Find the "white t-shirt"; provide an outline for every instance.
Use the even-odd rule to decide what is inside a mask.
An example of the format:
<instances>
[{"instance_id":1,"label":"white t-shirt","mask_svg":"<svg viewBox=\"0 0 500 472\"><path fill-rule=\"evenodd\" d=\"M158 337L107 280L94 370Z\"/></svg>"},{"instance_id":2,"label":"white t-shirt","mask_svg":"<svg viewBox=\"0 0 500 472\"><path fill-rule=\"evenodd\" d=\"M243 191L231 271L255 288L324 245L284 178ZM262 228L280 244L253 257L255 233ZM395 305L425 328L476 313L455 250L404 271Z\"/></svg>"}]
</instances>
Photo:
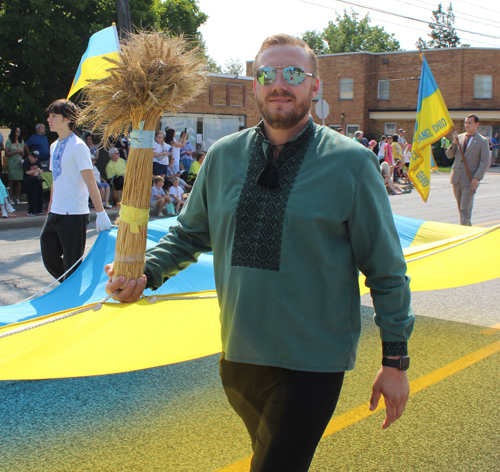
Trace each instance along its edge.
<instances>
[{"instance_id":1,"label":"white t-shirt","mask_svg":"<svg viewBox=\"0 0 500 472\"><path fill-rule=\"evenodd\" d=\"M384 150L384 149L387 144L386 142L381 142L379 145L378 157L385 157Z\"/></svg>"},{"instance_id":2,"label":"white t-shirt","mask_svg":"<svg viewBox=\"0 0 500 472\"><path fill-rule=\"evenodd\" d=\"M101 175L99 171L96 166L93 166L93 172L95 179L97 183L101 183Z\"/></svg>"},{"instance_id":3,"label":"white t-shirt","mask_svg":"<svg viewBox=\"0 0 500 472\"><path fill-rule=\"evenodd\" d=\"M174 163L176 164L177 168L179 168L180 154L181 148L176 147L172 146L173 150ZM173 142L176 142L176 140L177 139L173 138Z\"/></svg>"},{"instance_id":4,"label":"white t-shirt","mask_svg":"<svg viewBox=\"0 0 500 472\"><path fill-rule=\"evenodd\" d=\"M53 182L51 212L57 214L64 215L89 214L89 192L81 173L82 170L93 170L90 151L85 142L75 135L71 135L65 147L61 160L61 173ZM59 140L57 140L50 146L50 170L53 171L53 159Z\"/></svg>"},{"instance_id":5,"label":"white t-shirt","mask_svg":"<svg viewBox=\"0 0 500 472\"><path fill-rule=\"evenodd\" d=\"M184 192L184 191L179 185L176 189L175 186L171 186L169 190L170 195L171 195L177 200L181 200Z\"/></svg>"},{"instance_id":6,"label":"white t-shirt","mask_svg":"<svg viewBox=\"0 0 500 472\"><path fill-rule=\"evenodd\" d=\"M407 150L404 154L404 160L405 164L410 162L411 154L411 152Z\"/></svg>"},{"instance_id":7,"label":"white t-shirt","mask_svg":"<svg viewBox=\"0 0 500 472\"><path fill-rule=\"evenodd\" d=\"M154 140L153 146L154 152L157 153L167 152L170 150L171 146L166 143L161 144L161 145L155 141ZM168 154L164 156L153 157L153 162L157 162L163 165L168 165L169 161L169 156Z\"/></svg>"}]
</instances>

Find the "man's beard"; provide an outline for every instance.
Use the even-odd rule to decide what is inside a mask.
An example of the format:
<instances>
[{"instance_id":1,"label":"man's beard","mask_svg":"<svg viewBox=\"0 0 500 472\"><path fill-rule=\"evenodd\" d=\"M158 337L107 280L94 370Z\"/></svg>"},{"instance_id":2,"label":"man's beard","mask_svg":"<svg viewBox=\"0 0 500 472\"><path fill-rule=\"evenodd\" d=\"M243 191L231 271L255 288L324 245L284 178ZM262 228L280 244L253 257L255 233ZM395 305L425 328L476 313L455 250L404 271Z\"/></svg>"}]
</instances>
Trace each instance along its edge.
<instances>
[{"instance_id":1,"label":"man's beard","mask_svg":"<svg viewBox=\"0 0 500 472\"><path fill-rule=\"evenodd\" d=\"M265 100L261 100L257 95L257 105L261 114L264 119L273 129L280 130L285 130L293 128L297 124L307 115L310 113L310 109L312 98L312 88L307 97L303 102L299 103L296 102L296 106L291 111L280 111L270 112L267 106L268 101L272 99L289 98L296 101L296 97L290 91L286 90L270 92L265 98Z\"/></svg>"}]
</instances>

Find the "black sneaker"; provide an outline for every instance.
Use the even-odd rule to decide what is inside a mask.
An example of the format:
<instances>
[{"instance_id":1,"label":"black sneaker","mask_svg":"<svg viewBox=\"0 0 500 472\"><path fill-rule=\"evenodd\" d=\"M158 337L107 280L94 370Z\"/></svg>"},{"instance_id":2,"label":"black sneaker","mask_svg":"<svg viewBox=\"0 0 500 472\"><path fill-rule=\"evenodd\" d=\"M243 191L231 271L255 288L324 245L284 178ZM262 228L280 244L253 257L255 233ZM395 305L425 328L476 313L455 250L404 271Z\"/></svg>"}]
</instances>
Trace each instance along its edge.
<instances>
[{"instance_id":1,"label":"black sneaker","mask_svg":"<svg viewBox=\"0 0 500 472\"><path fill-rule=\"evenodd\" d=\"M37 217L39 215L43 215L46 213L42 212L38 212L40 213L36 213Z\"/></svg>"},{"instance_id":2,"label":"black sneaker","mask_svg":"<svg viewBox=\"0 0 500 472\"><path fill-rule=\"evenodd\" d=\"M32 217L38 216L36 214L32 213L27 213L27 216Z\"/></svg>"}]
</instances>

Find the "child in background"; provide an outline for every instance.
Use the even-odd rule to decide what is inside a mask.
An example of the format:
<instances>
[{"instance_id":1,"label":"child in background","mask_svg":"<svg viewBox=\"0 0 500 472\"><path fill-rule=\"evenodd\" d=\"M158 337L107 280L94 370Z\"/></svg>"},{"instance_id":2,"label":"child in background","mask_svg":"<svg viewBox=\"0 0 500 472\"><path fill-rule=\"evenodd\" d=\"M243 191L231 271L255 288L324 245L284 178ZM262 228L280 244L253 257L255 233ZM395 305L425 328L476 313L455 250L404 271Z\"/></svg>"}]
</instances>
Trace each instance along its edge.
<instances>
[{"instance_id":1,"label":"child in background","mask_svg":"<svg viewBox=\"0 0 500 472\"><path fill-rule=\"evenodd\" d=\"M152 188L152 192L150 204L153 207L158 208L158 217L164 217L162 210L165 204L172 202L171 198L166 195L163 189L164 182L164 178L160 176L155 176L153 180L154 184Z\"/></svg>"},{"instance_id":2,"label":"child in background","mask_svg":"<svg viewBox=\"0 0 500 472\"><path fill-rule=\"evenodd\" d=\"M406 150L404 154L404 164L406 167L406 169L408 173L410 162L411 157L412 145L411 144L408 144Z\"/></svg>"},{"instance_id":3,"label":"child in background","mask_svg":"<svg viewBox=\"0 0 500 472\"><path fill-rule=\"evenodd\" d=\"M172 180L173 185L169 188L169 192L174 204L176 205L176 214L179 214L180 210L186 201L183 199L183 195L184 191L179 185L179 181L180 181L179 177L175 176Z\"/></svg>"},{"instance_id":4,"label":"child in background","mask_svg":"<svg viewBox=\"0 0 500 472\"><path fill-rule=\"evenodd\" d=\"M110 189L110 185L102 177L99 171L96 166L97 159L97 155L91 153L93 169L93 173L96 181L96 183L100 193L104 208L112 208L112 204L109 204Z\"/></svg>"}]
</instances>

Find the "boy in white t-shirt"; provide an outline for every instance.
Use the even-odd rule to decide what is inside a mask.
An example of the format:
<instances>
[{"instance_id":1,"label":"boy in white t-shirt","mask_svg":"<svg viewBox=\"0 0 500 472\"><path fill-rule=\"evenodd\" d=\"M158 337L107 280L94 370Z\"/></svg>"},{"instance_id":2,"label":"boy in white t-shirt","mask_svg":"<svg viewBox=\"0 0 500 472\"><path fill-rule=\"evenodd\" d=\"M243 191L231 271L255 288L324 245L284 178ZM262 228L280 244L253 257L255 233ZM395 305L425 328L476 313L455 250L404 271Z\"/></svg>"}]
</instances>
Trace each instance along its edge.
<instances>
[{"instance_id":1,"label":"boy in white t-shirt","mask_svg":"<svg viewBox=\"0 0 500 472\"><path fill-rule=\"evenodd\" d=\"M70 101L62 99L54 102L47 108L49 129L58 133L59 139L52 144L50 150L50 169L53 174L53 182L48 210L48 215L41 233L41 248L43 263L51 275L57 279L67 272L63 281L77 268L77 263L84 253L87 227L89 222L89 194L97 213L96 224L97 231L111 229L111 223L104 209L94 176L89 147L73 133L79 109Z\"/></svg>"},{"instance_id":2,"label":"boy in white t-shirt","mask_svg":"<svg viewBox=\"0 0 500 472\"><path fill-rule=\"evenodd\" d=\"M176 175L172 180L172 187L169 188L169 193L175 206L176 215L177 213L178 215L180 210L186 201L183 198L184 189L178 185L180 180Z\"/></svg>"}]
</instances>

